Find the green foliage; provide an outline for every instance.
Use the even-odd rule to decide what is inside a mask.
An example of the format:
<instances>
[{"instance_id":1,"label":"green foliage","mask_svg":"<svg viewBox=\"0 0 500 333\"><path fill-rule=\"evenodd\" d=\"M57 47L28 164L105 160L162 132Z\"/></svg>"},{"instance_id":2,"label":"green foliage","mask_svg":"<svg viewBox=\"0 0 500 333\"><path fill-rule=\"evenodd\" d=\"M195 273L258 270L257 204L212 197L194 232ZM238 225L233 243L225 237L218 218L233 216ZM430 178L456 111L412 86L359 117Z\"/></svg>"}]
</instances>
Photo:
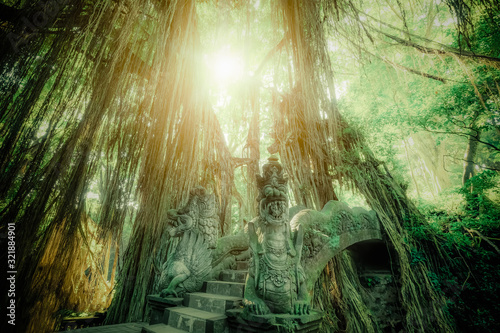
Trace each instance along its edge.
<instances>
[{"instance_id":1,"label":"green foliage","mask_svg":"<svg viewBox=\"0 0 500 333\"><path fill-rule=\"evenodd\" d=\"M372 287L380 283L380 278L376 276L368 276L364 277L364 284L368 287Z\"/></svg>"},{"instance_id":2,"label":"green foliage","mask_svg":"<svg viewBox=\"0 0 500 333\"><path fill-rule=\"evenodd\" d=\"M491 194L498 196L500 194L500 190L498 186L498 179L496 171L486 170L481 173L476 175L468 180L465 185L458 192L463 195L467 204L465 208L467 213L472 217L479 217L480 214L483 220L487 219L492 221L499 220L500 216L498 208L487 196L487 192L492 189ZM470 220L471 225L475 223Z\"/></svg>"},{"instance_id":3,"label":"green foliage","mask_svg":"<svg viewBox=\"0 0 500 333\"><path fill-rule=\"evenodd\" d=\"M433 208L431 204L422 205L421 209L431 223L427 226L422 226L409 228L410 235L423 245L432 239L431 235L436 235L442 254L449 259L446 266L435 267L432 271L428 271L428 278L433 287L447 298L446 310L455 320L457 328L463 332L499 332L500 324L494 318L500 317L500 260L498 250L498 246L500 239L500 211L495 203L498 198L498 175L494 172L487 170L471 178L465 186L455 191L464 197L464 204L457 211L444 211L438 200ZM412 265L425 262L427 257L419 250L412 249Z\"/></svg>"}]
</instances>

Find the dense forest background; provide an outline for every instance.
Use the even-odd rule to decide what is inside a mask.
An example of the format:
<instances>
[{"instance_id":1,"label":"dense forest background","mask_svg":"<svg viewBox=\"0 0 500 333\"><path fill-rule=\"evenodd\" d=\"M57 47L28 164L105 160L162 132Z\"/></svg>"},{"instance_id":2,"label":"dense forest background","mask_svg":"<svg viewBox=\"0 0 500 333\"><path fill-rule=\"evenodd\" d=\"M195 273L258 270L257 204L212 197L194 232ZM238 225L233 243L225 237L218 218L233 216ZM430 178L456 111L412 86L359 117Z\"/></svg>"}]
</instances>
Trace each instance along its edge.
<instances>
[{"instance_id":1,"label":"dense forest background","mask_svg":"<svg viewBox=\"0 0 500 333\"><path fill-rule=\"evenodd\" d=\"M389 0L173 1L151 0L125 1L18 1L0 0L0 209L2 244L7 245L8 223L15 224L17 328L19 332L50 332L65 314L108 310L108 323L143 320L147 294L152 293L160 264L168 255L164 222L167 210L186 202L190 188L200 184L216 194L223 235L237 232L256 215L256 174L267 156L278 154L290 178L291 202L320 210L328 200L343 200L351 206L363 206L376 211L383 226L400 294L405 332L499 332L500 309L500 192L500 4L494 0ZM330 261L315 289L314 305L327 312L325 331L377 332L376 322L363 303L352 259L347 252ZM7 264L7 250L1 249L2 267Z\"/></svg>"}]
</instances>

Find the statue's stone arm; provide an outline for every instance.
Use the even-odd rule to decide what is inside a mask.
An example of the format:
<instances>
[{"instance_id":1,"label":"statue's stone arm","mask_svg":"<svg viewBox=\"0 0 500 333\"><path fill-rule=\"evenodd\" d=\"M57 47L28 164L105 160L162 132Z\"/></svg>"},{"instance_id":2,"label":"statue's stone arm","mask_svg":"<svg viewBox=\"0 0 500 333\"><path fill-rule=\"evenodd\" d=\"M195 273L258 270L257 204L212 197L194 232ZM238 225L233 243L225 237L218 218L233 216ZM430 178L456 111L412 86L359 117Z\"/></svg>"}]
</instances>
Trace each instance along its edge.
<instances>
[{"instance_id":1,"label":"statue's stone arm","mask_svg":"<svg viewBox=\"0 0 500 333\"><path fill-rule=\"evenodd\" d=\"M305 277L305 273L300 266L300 270L297 272L298 278L297 277L298 288L297 299L294 303L292 310L294 314L298 315L302 315L309 314L311 309L310 300L309 294Z\"/></svg>"},{"instance_id":2,"label":"statue's stone arm","mask_svg":"<svg viewBox=\"0 0 500 333\"><path fill-rule=\"evenodd\" d=\"M250 273L247 279L245 291L244 296L244 310L258 315L262 315L270 313L270 309L260 297L256 294L255 281L255 277Z\"/></svg>"},{"instance_id":3,"label":"statue's stone arm","mask_svg":"<svg viewBox=\"0 0 500 333\"><path fill-rule=\"evenodd\" d=\"M301 264L302 250L303 246L304 230L302 226L299 224L296 233L295 248L297 257L296 258L296 273L297 289L298 293L297 295L297 299L294 304L293 309L293 313L297 315L302 315L310 313L310 301L304 272Z\"/></svg>"},{"instance_id":4,"label":"statue's stone arm","mask_svg":"<svg viewBox=\"0 0 500 333\"><path fill-rule=\"evenodd\" d=\"M259 278L259 248L258 237L255 230L255 225L253 222L249 222L248 227L249 244L250 248L253 253L253 257L249 268L249 272L248 277L246 283L244 295L244 301L245 311L247 311L259 315L266 314L270 313L270 309L262 299L258 296L256 291L256 287L258 283L257 279Z\"/></svg>"}]
</instances>

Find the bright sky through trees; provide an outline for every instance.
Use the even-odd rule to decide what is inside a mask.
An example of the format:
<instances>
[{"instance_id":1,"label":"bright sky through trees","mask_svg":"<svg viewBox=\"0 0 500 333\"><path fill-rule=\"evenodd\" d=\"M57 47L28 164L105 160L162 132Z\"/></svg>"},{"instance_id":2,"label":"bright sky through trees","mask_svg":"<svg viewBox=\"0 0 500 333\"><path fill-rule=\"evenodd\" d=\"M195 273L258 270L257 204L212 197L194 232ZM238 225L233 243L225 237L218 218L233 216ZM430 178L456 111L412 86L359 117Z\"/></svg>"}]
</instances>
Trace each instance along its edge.
<instances>
[{"instance_id":1,"label":"bright sky through trees","mask_svg":"<svg viewBox=\"0 0 500 333\"><path fill-rule=\"evenodd\" d=\"M243 62L242 59L230 51L230 49L226 47L221 49L220 51L210 57L209 58L208 66L210 66L211 75L211 79L222 85L226 85L241 79L244 72Z\"/></svg>"}]
</instances>

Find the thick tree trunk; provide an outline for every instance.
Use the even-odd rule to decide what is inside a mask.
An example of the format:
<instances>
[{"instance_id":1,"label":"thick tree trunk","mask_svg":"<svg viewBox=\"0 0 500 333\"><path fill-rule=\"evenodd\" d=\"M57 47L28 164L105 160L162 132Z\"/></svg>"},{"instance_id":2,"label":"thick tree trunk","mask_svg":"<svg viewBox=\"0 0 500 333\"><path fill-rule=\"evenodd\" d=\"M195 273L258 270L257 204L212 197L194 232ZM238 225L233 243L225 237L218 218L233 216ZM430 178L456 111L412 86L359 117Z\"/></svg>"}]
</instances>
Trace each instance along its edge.
<instances>
[{"instance_id":1,"label":"thick tree trunk","mask_svg":"<svg viewBox=\"0 0 500 333\"><path fill-rule=\"evenodd\" d=\"M252 112L252 117L249 130L246 147L248 150L248 156L251 160L247 165L247 204L248 206L246 214L250 219L258 215L257 202L256 200L258 191L256 177L259 172L260 150L260 139L259 116L260 109L258 105L258 91L256 91L257 87L251 87L251 95L250 100Z\"/></svg>"},{"instance_id":2,"label":"thick tree trunk","mask_svg":"<svg viewBox=\"0 0 500 333\"><path fill-rule=\"evenodd\" d=\"M475 135L469 135L466 149L464 157L462 183L463 187L469 179L474 176L474 165L475 165L474 161L477 151L478 144L478 140L480 137L481 133L478 129L473 131L477 134Z\"/></svg>"}]
</instances>

